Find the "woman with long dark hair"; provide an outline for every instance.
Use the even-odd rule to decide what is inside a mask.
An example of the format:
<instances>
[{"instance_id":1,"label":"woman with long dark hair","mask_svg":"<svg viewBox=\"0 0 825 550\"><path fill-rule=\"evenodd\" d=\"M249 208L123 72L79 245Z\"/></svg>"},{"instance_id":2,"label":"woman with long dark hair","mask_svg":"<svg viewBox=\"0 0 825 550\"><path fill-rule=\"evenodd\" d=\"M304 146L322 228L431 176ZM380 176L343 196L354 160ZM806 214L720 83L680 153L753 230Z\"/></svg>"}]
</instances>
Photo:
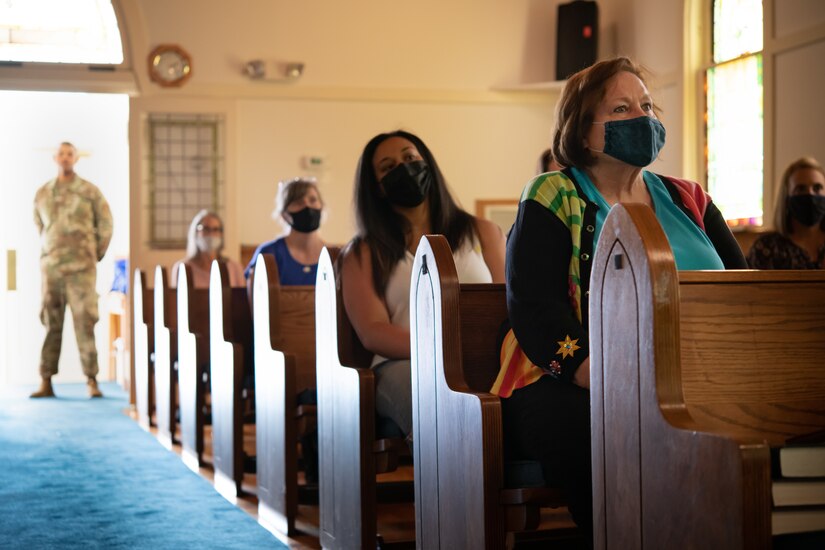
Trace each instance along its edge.
<instances>
[{"instance_id":1,"label":"woman with long dark hair","mask_svg":"<svg viewBox=\"0 0 825 550\"><path fill-rule=\"evenodd\" d=\"M421 237L426 234L443 234L452 248L460 280L465 283L504 281L504 237L499 227L489 221L476 218L460 208L450 194L443 175L429 149L420 138L403 130L375 136L365 146L357 169L354 198L358 231L341 256L344 307L363 345L375 354L373 365L376 381L376 407L379 414L392 419L407 437L412 433L409 314L409 285L415 250Z\"/></svg>"}]
</instances>

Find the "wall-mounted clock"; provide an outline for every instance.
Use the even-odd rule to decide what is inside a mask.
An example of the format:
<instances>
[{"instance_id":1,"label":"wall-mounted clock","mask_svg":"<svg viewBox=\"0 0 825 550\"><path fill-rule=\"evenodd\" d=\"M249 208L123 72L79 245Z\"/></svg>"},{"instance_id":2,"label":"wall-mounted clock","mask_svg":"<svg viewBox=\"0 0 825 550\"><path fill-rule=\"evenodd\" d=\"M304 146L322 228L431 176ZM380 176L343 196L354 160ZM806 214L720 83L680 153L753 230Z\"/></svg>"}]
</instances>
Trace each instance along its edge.
<instances>
[{"instance_id":1,"label":"wall-mounted clock","mask_svg":"<svg viewBox=\"0 0 825 550\"><path fill-rule=\"evenodd\" d=\"M192 73L192 63L190 55L179 46L171 44L163 44L158 46L149 54L148 61L148 68L151 80L164 87L178 87L184 84L190 77Z\"/></svg>"}]
</instances>

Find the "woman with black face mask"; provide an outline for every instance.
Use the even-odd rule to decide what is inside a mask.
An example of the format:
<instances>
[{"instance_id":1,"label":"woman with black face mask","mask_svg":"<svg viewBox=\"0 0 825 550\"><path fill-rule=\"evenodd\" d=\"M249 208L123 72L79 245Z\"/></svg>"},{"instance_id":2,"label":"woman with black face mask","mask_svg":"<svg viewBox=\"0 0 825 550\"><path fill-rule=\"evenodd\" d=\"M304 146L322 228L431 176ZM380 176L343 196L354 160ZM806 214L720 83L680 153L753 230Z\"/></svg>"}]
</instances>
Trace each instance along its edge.
<instances>
[{"instance_id":1,"label":"woman with black face mask","mask_svg":"<svg viewBox=\"0 0 825 550\"><path fill-rule=\"evenodd\" d=\"M802 157L789 165L783 173L775 207L774 221L775 231L761 236L753 245L748 254L749 265L755 269L825 269L825 169L812 157Z\"/></svg>"},{"instance_id":2,"label":"woman with black face mask","mask_svg":"<svg viewBox=\"0 0 825 550\"><path fill-rule=\"evenodd\" d=\"M319 232L323 203L316 182L306 179L296 178L289 181L279 183L279 190L273 217L284 225L286 235L260 245L255 251L244 273L248 279L252 273L259 252L274 255L278 269L281 285L315 285L318 259L324 244Z\"/></svg>"},{"instance_id":3,"label":"woman with black face mask","mask_svg":"<svg viewBox=\"0 0 825 550\"><path fill-rule=\"evenodd\" d=\"M358 234L340 255L344 307L358 336L365 347L375 354L372 364L376 382L376 408L379 415L393 419L405 436L410 436L412 429L409 312L409 289L414 254L422 235L443 233L452 248L460 281L464 283L504 282L504 237L499 227L489 221L476 218L459 208L450 194L442 174L430 150L417 136L402 131L375 136L364 148L357 169L354 197Z\"/></svg>"}]
</instances>

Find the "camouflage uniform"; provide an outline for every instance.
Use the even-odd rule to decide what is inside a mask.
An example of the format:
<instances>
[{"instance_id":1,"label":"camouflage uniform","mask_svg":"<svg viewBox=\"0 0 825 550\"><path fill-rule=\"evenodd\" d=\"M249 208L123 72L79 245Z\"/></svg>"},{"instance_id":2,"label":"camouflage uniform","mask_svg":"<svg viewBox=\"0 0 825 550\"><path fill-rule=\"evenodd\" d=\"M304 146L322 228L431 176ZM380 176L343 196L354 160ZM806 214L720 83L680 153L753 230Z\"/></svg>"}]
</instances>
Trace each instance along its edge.
<instances>
[{"instance_id":1,"label":"camouflage uniform","mask_svg":"<svg viewBox=\"0 0 825 550\"><path fill-rule=\"evenodd\" d=\"M84 375L94 378L98 372L98 362L94 336L94 326L98 319L98 296L96 290L96 264L104 256L112 236L113 222L109 206L98 187L76 176L72 182L58 183L56 179L47 182L36 193L34 204L34 218L41 237L42 306L40 318L47 331L41 354L40 373L43 378L56 375L61 347L63 326L66 304L71 308Z\"/></svg>"}]
</instances>

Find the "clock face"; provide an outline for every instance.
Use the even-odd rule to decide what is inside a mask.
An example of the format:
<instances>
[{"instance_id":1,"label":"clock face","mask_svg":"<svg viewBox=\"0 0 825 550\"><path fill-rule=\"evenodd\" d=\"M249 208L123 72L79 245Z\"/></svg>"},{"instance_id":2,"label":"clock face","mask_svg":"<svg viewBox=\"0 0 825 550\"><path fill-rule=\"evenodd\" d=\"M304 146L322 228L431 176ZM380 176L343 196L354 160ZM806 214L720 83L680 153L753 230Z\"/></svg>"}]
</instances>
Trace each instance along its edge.
<instances>
[{"instance_id":1,"label":"clock face","mask_svg":"<svg viewBox=\"0 0 825 550\"><path fill-rule=\"evenodd\" d=\"M191 58L183 49L175 45L161 45L154 49L150 54L148 59L150 76L152 80L162 86L181 86L191 75L192 69Z\"/></svg>"}]
</instances>

